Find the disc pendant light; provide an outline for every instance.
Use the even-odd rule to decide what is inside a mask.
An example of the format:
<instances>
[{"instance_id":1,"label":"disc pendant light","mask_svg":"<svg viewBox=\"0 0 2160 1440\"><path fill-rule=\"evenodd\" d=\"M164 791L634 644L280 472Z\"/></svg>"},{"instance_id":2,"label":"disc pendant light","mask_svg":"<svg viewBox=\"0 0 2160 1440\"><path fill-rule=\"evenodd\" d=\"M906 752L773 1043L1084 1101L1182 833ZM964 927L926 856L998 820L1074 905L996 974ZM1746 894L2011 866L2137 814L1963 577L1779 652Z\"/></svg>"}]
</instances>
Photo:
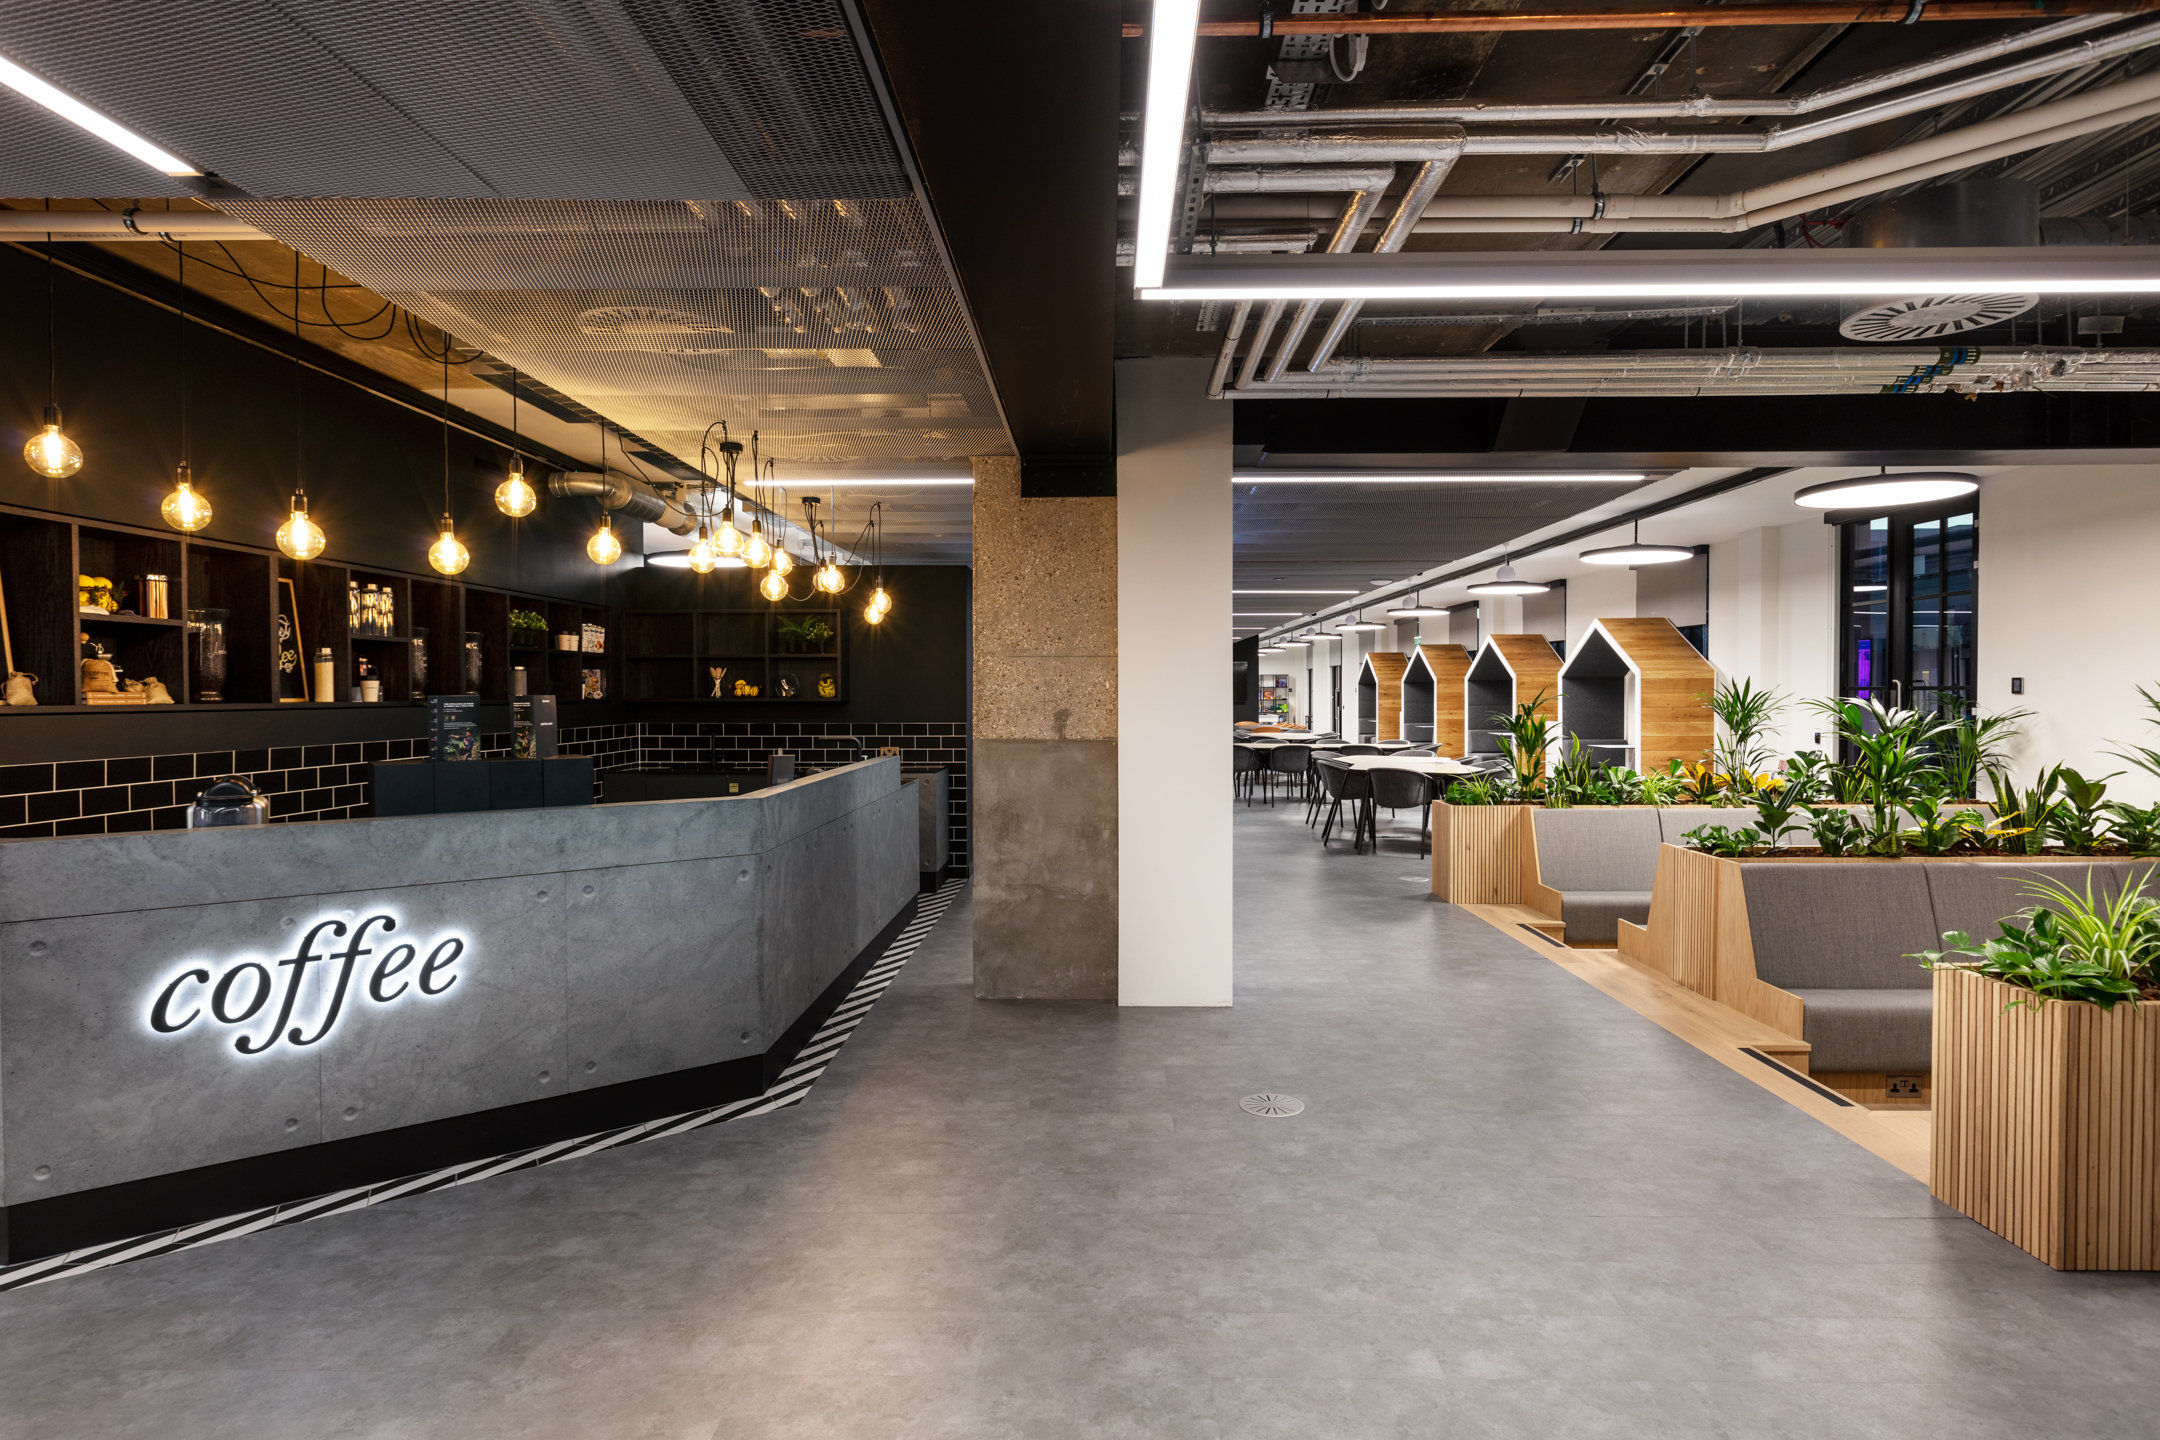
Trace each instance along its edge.
<instances>
[{"instance_id":1,"label":"disc pendant light","mask_svg":"<svg viewBox=\"0 0 2160 1440\"><path fill-rule=\"evenodd\" d=\"M508 476L494 491L494 502L501 513L512 518L522 518L534 512L538 503L537 491L526 478L522 454L514 451ZM513 403L513 441L518 438L518 372L513 368L511 375L511 392Z\"/></svg>"},{"instance_id":2,"label":"disc pendant light","mask_svg":"<svg viewBox=\"0 0 2160 1440\"><path fill-rule=\"evenodd\" d=\"M1680 562L1694 558L1695 552L1691 547L1645 543L1640 540L1640 521L1634 525L1633 539L1627 544L1592 549L1580 552L1577 558L1584 563L1611 566L1638 566Z\"/></svg>"},{"instance_id":3,"label":"disc pendant light","mask_svg":"<svg viewBox=\"0 0 2160 1440\"><path fill-rule=\"evenodd\" d=\"M1896 475L1889 474L1886 467L1879 467L1879 475L1854 477L1803 488L1792 496L1796 505L1819 510L1877 508L1896 508L1952 500L1978 491L1978 477L1962 472L1938 471L1902 472Z\"/></svg>"},{"instance_id":4,"label":"disc pendant light","mask_svg":"<svg viewBox=\"0 0 2160 1440\"><path fill-rule=\"evenodd\" d=\"M443 411L442 417L444 510L438 539L428 548L427 557L432 568L445 576L454 576L464 571L470 563L470 551L456 538L451 510L450 471L450 420L448 394L449 359L452 341L446 333L443 338Z\"/></svg>"},{"instance_id":5,"label":"disc pendant light","mask_svg":"<svg viewBox=\"0 0 2160 1440\"><path fill-rule=\"evenodd\" d=\"M185 533L199 532L211 522L212 510L208 502L193 489L189 460L187 335L188 329L184 272L185 260L184 245L175 241L178 254L178 281L180 289L179 325L175 350L180 391L181 445L174 490L164 499L160 507L161 518L171 527Z\"/></svg>"},{"instance_id":6,"label":"disc pendant light","mask_svg":"<svg viewBox=\"0 0 2160 1440\"><path fill-rule=\"evenodd\" d=\"M1503 563L1498 568L1492 581L1478 583L1467 586L1467 592L1475 595L1512 596L1546 593L1552 588L1546 584L1521 580L1512 565L1507 563L1504 552Z\"/></svg>"},{"instance_id":7,"label":"disc pendant light","mask_svg":"<svg viewBox=\"0 0 2160 1440\"><path fill-rule=\"evenodd\" d=\"M52 234L46 236L48 269L48 402L44 408L42 429L28 440L24 448L24 459L33 471L52 480L71 477L81 469L83 456L79 446L61 431L61 415L56 396L56 341L54 248Z\"/></svg>"}]
</instances>

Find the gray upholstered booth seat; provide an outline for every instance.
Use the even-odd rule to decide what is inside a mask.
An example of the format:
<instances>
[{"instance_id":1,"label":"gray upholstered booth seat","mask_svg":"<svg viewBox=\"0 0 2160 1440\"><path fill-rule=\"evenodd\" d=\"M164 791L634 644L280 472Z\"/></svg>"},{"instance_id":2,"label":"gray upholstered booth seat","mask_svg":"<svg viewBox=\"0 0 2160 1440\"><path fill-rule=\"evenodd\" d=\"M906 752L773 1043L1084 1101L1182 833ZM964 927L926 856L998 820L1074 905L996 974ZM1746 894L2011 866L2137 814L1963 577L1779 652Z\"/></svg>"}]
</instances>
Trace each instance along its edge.
<instances>
[{"instance_id":1,"label":"gray upholstered booth seat","mask_svg":"<svg viewBox=\"0 0 2160 1440\"><path fill-rule=\"evenodd\" d=\"M1803 1038L1813 1047L1809 1069L1820 1072L1906 1072L1930 1068L1931 976L1911 954L1939 947L1926 865L1854 863L1748 865L1742 868L1757 978L1800 997L1805 1005Z\"/></svg>"},{"instance_id":2,"label":"gray upholstered booth seat","mask_svg":"<svg viewBox=\"0 0 2160 1440\"><path fill-rule=\"evenodd\" d=\"M1540 882L1561 893L1561 917L1569 944L1616 944L1618 919L1647 923L1661 837L1657 811L1650 809L1541 809L1533 812Z\"/></svg>"},{"instance_id":3,"label":"gray upholstered booth seat","mask_svg":"<svg viewBox=\"0 0 2160 1440\"><path fill-rule=\"evenodd\" d=\"M1937 940L1927 948L1940 948L1939 935L1944 932L1962 931L1982 940L1997 934L1999 921L2042 902L2029 890L2035 877L2044 876L2077 892L2083 892L2089 868L2095 896L2116 894L2134 874L2151 874L2152 862L2093 861L2086 865L2075 864L2075 857L2063 857L2042 865L2028 866L2002 862L1935 862L1924 865L1929 880ZM2147 880L2147 894L2155 893L2155 881Z\"/></svg>"},{"instance_id":4,"label":"gray upholstered booth seat","mask_svg":"<svg viewBox=\"0 0 2160 1440\"><path fill-rule=\"evenodd\" d=\"M1818 1073L1925 1073L1931 1069L1932 989L1797 989L1790 991L1805 1004L1803 1037L1810 1045L1809 1069Z\"/></svg>"},{"instance_id":5,"label":"gray upholstered booth seat","mask_svg":"<svg viewBox=\"0 0 2160 1440\"><path fill-rule=\"evenodd\" d=\"M1689 843L1682 837L1687 832L1707 825L1725 829L1760 828L1759 815L1753 806L1731 807L1690 806L1662 809L1658 812L1663 843L1684 847ZM1789 837L1787 843L1795 843Z\"/></svg>"}]
</instances>

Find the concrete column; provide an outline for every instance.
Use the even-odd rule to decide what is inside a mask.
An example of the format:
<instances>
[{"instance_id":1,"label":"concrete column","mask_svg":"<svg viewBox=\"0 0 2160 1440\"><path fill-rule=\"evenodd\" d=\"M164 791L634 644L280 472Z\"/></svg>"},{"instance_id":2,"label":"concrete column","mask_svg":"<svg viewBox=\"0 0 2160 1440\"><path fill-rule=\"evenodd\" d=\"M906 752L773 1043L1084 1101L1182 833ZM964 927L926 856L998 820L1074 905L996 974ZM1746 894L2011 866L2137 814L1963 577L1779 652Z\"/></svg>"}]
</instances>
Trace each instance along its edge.
<instances>
[{"instance_id":1,"label":"concrete column","mask_svg":"<svg viewBox=\"0 0 2160 1440\"><path fill-rule=\"evenodd\" d=\"M1118 502L1110 498L1022 499L1018 458L978 457L974 463L974 769L971 775L975 990L978 998L1110 1000L1118 996ZM1222 655L1219 637L1208 655Z\"/></svg>"},{"instance_id":2,"label":"concrete column","mask_svg":"<svg viewBox=\"0 0 2160 1440\"><path fill-rule=\"evenodd\" d=\"M1211 360L1168 358L1117 362L1118 728L1145 755L1120 773L1118 804L1119 859L1118 998L1124 1005L1225 1006L1232 1002L1232 845L1227 736L1232 724L1232 690L1222 642L1231 624L1231 404L1205 398Z\"/></svg>"}]
</instances>

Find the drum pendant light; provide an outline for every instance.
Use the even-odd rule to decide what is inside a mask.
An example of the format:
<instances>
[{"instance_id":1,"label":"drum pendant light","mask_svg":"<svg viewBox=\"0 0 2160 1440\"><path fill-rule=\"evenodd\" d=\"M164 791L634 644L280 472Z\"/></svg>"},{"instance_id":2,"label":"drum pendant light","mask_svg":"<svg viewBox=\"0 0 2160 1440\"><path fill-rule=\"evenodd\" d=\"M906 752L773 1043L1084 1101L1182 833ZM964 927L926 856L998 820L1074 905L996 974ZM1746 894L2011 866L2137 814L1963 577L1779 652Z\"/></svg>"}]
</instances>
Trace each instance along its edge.
<instances>
[{"instance_id":1,"label":"drum pendant light","mask_svg":"<svg viewBox=\"0 0 2160 1440\"><path fill-rule=\"evenodd\" d=\"M46 239L48 283L48 401L44 409L42 429L30 438L23 450L25 461L33 471L49 479L64 479L77 473L84 462L80 447L61 431L61 415L56 396L56 343L54 247L52 235L48 233Z\"/></svg>"},{"instance_id":2,"label":"drum pendant light","mask_svg":"<svg viewBox=\"0 0 2160 1440\"><path fill-rule=\"evenodd\" d=\"M213 513L210 504L193 489L190 462L188 415L188 370L186 352L188 326L184 272L185 260L184 246L176 242L180 299L176 355L180 395L180 460L176 469L175 488L160 505L161 518L171 527L184 533L198 533L210 523Z\"/></svg>"},{"instance_id":3,"label":"drum pendant light","mask_svg":"<svg viewBox=\"0 0 2160 1440\"><path fill-rule=\"evenodd\" d=\"M1875 508L1896 508L1952 500L1978 491L1978 477L1962 472L1940 471L1903 472L1892 476L1881 466L1877 476L1861 476L1805 487L1794 494L1793 501L1803 507L1821 510Z\"/></svg>"}]
</instances>

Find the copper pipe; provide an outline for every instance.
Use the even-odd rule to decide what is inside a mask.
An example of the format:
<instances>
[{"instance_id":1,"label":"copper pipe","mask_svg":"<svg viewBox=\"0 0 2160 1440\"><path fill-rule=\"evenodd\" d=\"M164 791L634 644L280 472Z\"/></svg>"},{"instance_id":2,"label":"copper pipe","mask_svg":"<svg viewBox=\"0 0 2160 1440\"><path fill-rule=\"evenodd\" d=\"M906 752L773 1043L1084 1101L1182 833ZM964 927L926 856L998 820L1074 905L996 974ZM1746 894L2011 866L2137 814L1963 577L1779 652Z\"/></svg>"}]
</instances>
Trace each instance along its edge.
<instances>
[{"instance_id":1,"label":"copper pipe","mask_svg":"<svg viewBox=\"0 0 2160 1440\"><path fill-rule=\"evenodd\" d=\"M1271 30L1277 35L1385 35L1706 27L1812 26L1865 23L1905 24L1914 7L1906 0L1876 4L1774 4L1639 11L1460 12L1440 15L1396 16L1364 14L1275 19ZM2160 0L1932 0L1916 18L1927 21L2028 21L2068 15L2146 13L2160 7ZM1259 21L1200 22L1196 30L1201 37L1257 37ZM1144 36L1144 24L1125 23L1124 38Z\"/></svg>"}]
</instances>

